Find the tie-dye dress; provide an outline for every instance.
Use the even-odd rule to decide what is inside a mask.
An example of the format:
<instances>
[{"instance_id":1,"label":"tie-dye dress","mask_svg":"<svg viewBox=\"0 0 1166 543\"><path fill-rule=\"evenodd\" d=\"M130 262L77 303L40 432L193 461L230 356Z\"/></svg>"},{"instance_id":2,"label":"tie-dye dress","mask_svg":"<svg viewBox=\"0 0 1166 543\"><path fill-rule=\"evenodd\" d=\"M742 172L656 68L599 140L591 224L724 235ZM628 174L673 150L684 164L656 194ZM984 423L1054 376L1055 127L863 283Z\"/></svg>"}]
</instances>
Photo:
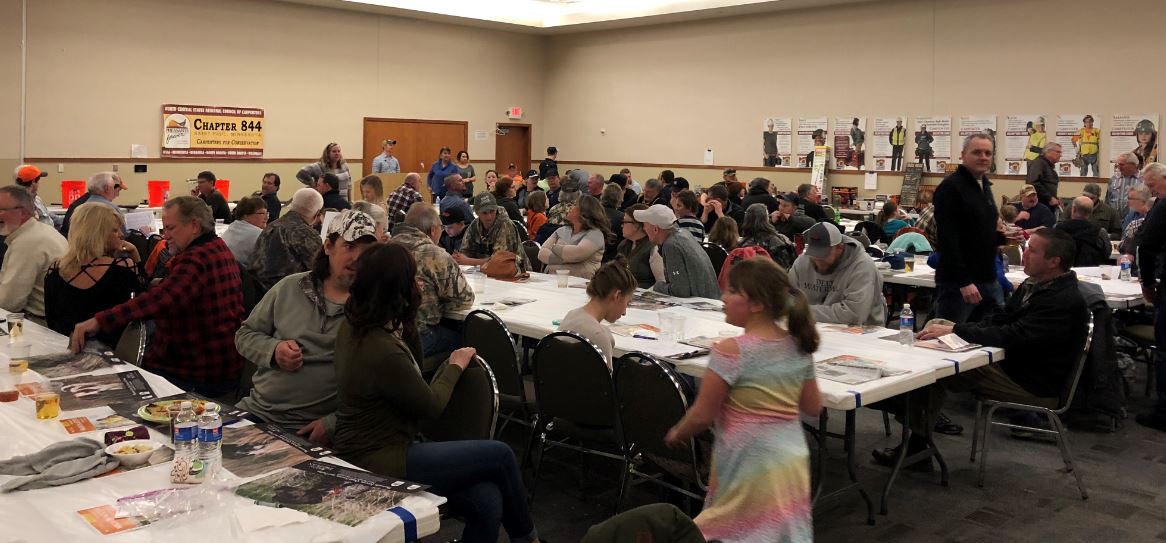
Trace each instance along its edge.
<instances>
[{"instance_id":1,"label":"tie-dye dress","mask_svg":"<svg viewBox=\"0 0 1166 543\"><path fill-rule=\"evenodd\" d=\"M772 340L745 335L735 338L741 354L733 356L716 349L711 353L709 368L727 382L731 388L721 415L716 422L710 486L703 511L695 520L706 538L730 542L807 542L813 539L809 451L799 420L799 401L804 381L814 378L812 357L799 351L794 338Z\"/></svg>"}]
</instances>

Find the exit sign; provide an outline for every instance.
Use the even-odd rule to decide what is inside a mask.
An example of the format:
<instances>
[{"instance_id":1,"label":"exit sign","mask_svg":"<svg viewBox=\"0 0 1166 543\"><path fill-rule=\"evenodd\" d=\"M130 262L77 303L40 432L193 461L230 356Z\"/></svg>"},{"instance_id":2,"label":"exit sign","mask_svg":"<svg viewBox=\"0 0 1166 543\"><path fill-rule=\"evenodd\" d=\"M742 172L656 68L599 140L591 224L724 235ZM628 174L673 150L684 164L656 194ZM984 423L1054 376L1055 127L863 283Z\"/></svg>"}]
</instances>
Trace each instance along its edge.
<instances>
[{"instance_id":1,"label":"exit sign","mask_svg":"<svg viewBox=\"0 0 1166 543\"><path fill-rule=\"evenodd\" d=\"M522 118L523 112L521 107L510 107L507 112L508 118L513 120L517 120Z\"/></svg>"}]
</instances>

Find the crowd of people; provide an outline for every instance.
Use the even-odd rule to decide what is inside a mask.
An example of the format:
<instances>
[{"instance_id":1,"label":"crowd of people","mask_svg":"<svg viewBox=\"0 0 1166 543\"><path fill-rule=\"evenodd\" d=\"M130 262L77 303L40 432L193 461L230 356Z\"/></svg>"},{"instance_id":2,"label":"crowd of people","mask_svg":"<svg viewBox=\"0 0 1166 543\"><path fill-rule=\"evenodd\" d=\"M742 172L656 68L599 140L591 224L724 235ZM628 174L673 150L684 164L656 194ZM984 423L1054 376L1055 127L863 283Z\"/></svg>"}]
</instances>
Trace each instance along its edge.
<instances>
[{"instance_id":1,"label":"crowd of people","mask_svg":"<svg viewBox=\"0 0 1166 543\"><path fill-rule=\"evenodd\" d=\"M808 455L797 416L821 410L811 360L820 342L813 323L885 326L890 310L867 245L914 233L930 243L936 275L935 317L918 334L923 339L954 333L969 341L1007 349L1008 359L911 393L915 432L906 452L922 451L940 416L945 390L958 389L1042 403L1058 396L1082 343L1088 308L1073 266L1097 265L1108 257L1111 237L1140 271L1145 298L1159 311L1155 326L1158 342L1166 341L1166 288L1160 288L1158 266L1166 236L1166 211L1155 198L1166 192L1166 166L1154 162L1137 172L1137 157L1122 155L1105 194L1091 183L1062 210L1057 180L1038 172L1012 203L998 207L987 175L994 158L990 138L976 134L964 140L960 164L919 207L917 221L889 201L878 215L876 239L841 229L823 207L819 188L806 183L785 194L764 177L742 184L731 169L710 187L695 186L667 169L639 184L627 168L606 177L577 169L560 173L554 146L536 170L478 173L465 153L442 148L424 180L435 201L425 201L421 173L408 173L388 196L378 173L399 173L390 139L374 162L374 173L354 183L338 144L328 144L319 160L296 173L303 186L281 204L279 175L265 174L260 192L229 206L209 171L198 173L192 194L165 201L158 254L144 254L128 240L123 211L113 202L126 185L114 171L93 174L86 193L58 219L36 193L45 174L30 164L18 167L13 186L0 187L0 230L6 250L0 275L0 305L69 336L74 350L93 340L113 346L130 323L149 322L152 331L140 366L187 390L237 404L258 418L334 448L343 457L368 470L418 481L465 507L467 539L495 541L501 526L515 542L538 540L514 455L500 442L416 443L418 421L439 415L476 351L463 346L459 323L445 315L472 307L475 298L460 266L478 266L512 279L537 268L588 279L588 304L566 311L560 327L588 337L611 365L615 343L606 323L622 317L637 287L672 296L722 299L727 322L744 328L744 335L716 342L694 406L666 437L675 444L715 425L714 485L696 522L707 538L734 541L811 536ZM1000 246L1023 240L1025 281L1008 296L1001 282ZM1158 410L1136 420L1166 432L1166 365L1158 361ZM435 355L447 361L427 383L418 370L422 361ZM716 270L706 249L718 244L730 257ZM874 450L875 462L893 464L899 450ZM248 361L255 368L249 389L240 390L240 377ZM1036 160L1056 161L1054 143ZM539 242L536 256L523 250L525 240ZM251 282L261 295L244 300ZM753 428L724 434L725 425ZM328 210L338 212L326 226L321 223ZM879 407L898 412L895 401Z\"/></svg>"}]
</instances>

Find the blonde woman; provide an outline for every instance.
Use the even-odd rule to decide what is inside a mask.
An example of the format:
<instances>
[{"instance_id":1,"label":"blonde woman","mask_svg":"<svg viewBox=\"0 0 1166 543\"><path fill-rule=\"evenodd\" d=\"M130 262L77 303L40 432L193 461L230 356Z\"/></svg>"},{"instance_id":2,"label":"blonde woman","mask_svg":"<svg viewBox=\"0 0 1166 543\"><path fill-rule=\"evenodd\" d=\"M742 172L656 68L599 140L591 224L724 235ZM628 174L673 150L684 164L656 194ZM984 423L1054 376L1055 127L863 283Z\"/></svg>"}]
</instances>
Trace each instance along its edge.
<instances>
[{"instance_id":1,"label":"blonde woman","mask_svg":"<svg viewBox=\"0 0 1166 543\"><path fill-rule=\"evenodd\" d=\"M65 335L71 335L75 325L92 317L97 313L124 302L142 289L136 268L141 256L135 246L123 240L124 220L118 212L105 204L91 202L80 205L72 216L67 251L49 270L45 279L45 297L46 321L51 329ZM97 333L96 338L110 347L116 346L122 330L117 330L110 333Z\"/></svg>"}]
</instances>

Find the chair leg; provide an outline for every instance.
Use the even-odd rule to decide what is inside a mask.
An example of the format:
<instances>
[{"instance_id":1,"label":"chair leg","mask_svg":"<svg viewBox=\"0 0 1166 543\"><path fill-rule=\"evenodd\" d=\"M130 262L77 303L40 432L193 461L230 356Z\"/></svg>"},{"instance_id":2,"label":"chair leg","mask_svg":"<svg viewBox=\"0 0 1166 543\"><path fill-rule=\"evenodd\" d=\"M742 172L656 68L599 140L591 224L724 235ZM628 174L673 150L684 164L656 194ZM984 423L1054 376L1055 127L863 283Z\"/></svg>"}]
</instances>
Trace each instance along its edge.
<instances>
[{"instance_id":1,"label":"chair leg","mask_svg":"<svg viewBox=\"0 0 1166 543\"><path fill-rule=\"evenodd\" d=\"M892 434L892 432L889 413L884 410L882 414L885 436L889 438Z\"/></svg>"},{"instance_id":2,"label":"chair leg","mask_svg":"<svg viewBox=\"0 0 1166 543\"><path fill-rule=\"evenodd\" d=\"M991 433L990 429L991 421L994 420L994 415L999 406L997 405L991 405L988 409L984 421L984 425L982 439L981 454L977 486L983 488L986 475L986 469L988 462L989 443Z\"/></svg>"},{"instance_id":3,"label":"chair leg","mask_svg":"<svg viewBox=\"0 0 1166 543\"><path fill-rule=\"evenodd\" d=\"M530 486L528 499L529 503L533 504L540 470L542 463L546 436L544 431L539 431L537 440L538 454L538 459L534 461L533 468L532 481ZM532 443L532 448L533 450L534 443Z\"/></svg>"},{"instance_id":4,"label":"chair leg","mask_svg":"<svg viewBox=\"0 0 1166 543\"><path fill-rule=\"evenodd\" d=\"M1082 499L1087 501L1088 497L1080 472L1075 467L1071 449L1067 441L1066 431L1058 415L1049 411L1048 415L1056 430L1057 442L1061 450L1063 460L1068 471L1074 475Z\"/></svg>"},{"instance_id":5,"label":"chair leg","mask_svg":"<svg viewBox=\"0 0 1166 543\"><path fill-rule=\"evenodd\" d=\"M618 515L622 509L631 476L632 463L625 452L623 460L618 493L616 499L613 515Z\"/></svg>"},{"instance_id":6,"label":"chair leg","mask_svg":"<svg viewBox=\"0 0 1166 543\"><path fill-rule=\"evenodd\" d=\"M970 457L970 462L974 463L976 461L977 447L979 443L981 430L984 423L982 418L984 414L983 409L983 401L977 400L976 405L971 448Z\"/></svg>"}]
</instances>

